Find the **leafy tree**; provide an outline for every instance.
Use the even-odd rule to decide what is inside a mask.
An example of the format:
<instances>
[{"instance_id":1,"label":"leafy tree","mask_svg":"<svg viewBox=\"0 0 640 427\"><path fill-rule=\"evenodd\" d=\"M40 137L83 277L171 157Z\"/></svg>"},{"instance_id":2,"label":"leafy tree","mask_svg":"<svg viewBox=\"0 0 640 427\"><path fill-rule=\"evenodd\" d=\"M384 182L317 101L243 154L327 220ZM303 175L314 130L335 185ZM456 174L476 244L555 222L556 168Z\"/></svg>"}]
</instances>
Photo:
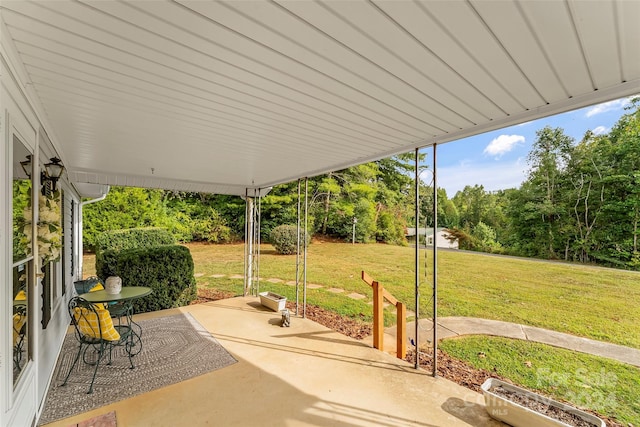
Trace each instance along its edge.
<instances>
[{"instance_id":1,"label":"leafy tree","mask_svg":"<svg viewBox=\"0 0 640 427\"><path fill-rule=\"evenodd\" d=\"M139 188L112 187L106 199L102 202L86 205L83 209L83 236L85 248L92 249L97 235L105 231L154 226L166 226L171 220L164 204L164 192L160 190L151 190Z\"/></svg>"},{"instance_id":2,"label":"leafy tree","mask_svg":"<svg viewBox=\"0 0 640 427\"><path fill-rule=\"evenodd\" d=\"M458 217L457 222L452 222L450 226L460 227L461 226L468 230L472 230L481 223L491 228L496 235L493 239L497 242L507 241L509 237L509 220L506 214L508 203L507 191L487 192L482 185L475 185L473 186L466 186L463 190L456 193L452 201L457 210ZM475 245L480 251L483 245Z\"/></svg>"},{"instance_id":3,"label":"leafy tree","mask_svg":"<svg viewBox=\"0 0 640 427\"><path fill-rule=\"evenodd\" d=\"M492 228L481 221L474 226L472 235L478 245L480 250L487 252L495 252L500 250L501 246L496 240L496 232Z\"/></svg>"},{"instance_id":4,"label":"leafy tree","mask_svg":"<svg viewBox=\"0 0 640 427\"><path fill-rule=\"evenodd\" d=\"M517 237L524 239L526 236L530 242L528 255L541 256L547 258L557 258L558 248L563 246L566 222L568 220L566 200L563 194L568 188L565 172L573 150L573 139L566 135L561 128L552 129L548 126L536 132L537 138L528 157L530 168L527 182L520 188L524 193L521 202L526 202L513 208L523 211L519 218L524 221L529 228L528 233L524 228L525 224L520 224L514 228L524 234Z\"/></svg>"},{"instance_id":5,"label":"leafy tree","mask_svg":"<svg viewBox=\"0 0 640 427\"><path fill-rule=\"evenodd\" d=\"M614 265L640 269L639 239L640 233L640 98L635 98L627 108L628 113L622 116L606 137L599 140L603 147L601 151L606 160L606 168L603 173L605 182L607 186L606 198L603 208L603 216L607 219L601 223L597 233L596 240L601 244L595 255L602 260L614 263Z\"/></svg>"}]
</instances>

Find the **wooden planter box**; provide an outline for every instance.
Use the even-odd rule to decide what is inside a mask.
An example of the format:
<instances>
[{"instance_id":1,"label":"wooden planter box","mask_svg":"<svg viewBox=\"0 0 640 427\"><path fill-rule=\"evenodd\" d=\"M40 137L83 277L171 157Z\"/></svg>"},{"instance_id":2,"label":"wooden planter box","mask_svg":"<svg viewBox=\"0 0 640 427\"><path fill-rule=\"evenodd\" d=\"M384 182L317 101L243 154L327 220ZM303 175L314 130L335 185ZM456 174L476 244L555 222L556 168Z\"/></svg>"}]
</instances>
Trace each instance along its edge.
<instances>
[{"instance_id":1,"label":"wooden planter box","mask_svg":"<svg viewBox=\"0 0 640 427\"><path fill-rule=\"evenodd\" d=\"M263 292L259 293L260 299L261 304L266 307L274 311L278 312L284 310L286 306L286 297L270 292Z\"/></svg>"},{"instance_id":2,"label":"wooden planter box","mask_svg":"<svg viewBox=\"0 0 640 427\"><path fill-rule=\"evenodd\" d=\"M524 389L494 378L489 378L481 386L483 393L487 410L491 417L509 424L515 427L528 427L532 426L541 427L569 427L569 425L558 420L532 410L497 394L492 391L493 388L500 386L506 390L519 394L528 398L562 410L575 415L599 427L606 427L604 421L588 413Z\"/></svg>"}]
</instances>

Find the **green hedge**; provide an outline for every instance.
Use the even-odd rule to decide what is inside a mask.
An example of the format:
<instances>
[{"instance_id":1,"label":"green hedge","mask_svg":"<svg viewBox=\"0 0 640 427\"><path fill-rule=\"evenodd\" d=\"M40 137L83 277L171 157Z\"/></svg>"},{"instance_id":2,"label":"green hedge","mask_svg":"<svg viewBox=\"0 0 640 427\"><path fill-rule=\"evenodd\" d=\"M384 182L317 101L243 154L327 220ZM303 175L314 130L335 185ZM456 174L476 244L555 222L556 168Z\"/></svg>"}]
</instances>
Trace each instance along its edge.
<instances>
[{"instance_id":1,"label":"green hedge","mask_svg":"<svg viewBox=\"0 0 640 427\"><path fill-rule=\"evenodd\" d=\"M96 237L96 244L95 248L96 256L96 271L100 271L104 263L103 256L105 251L113 250L117 252L122 250L154 247L162 245L172 245L176 243L175 238L165 228L148 227L144 228L138 228L108 231L102 233Z\"/></svg>"},{"instance_id":2,"label":"green hedge","mask_svg":"<svg viewBox=\"0 0 640 427\"><path fill-rule=\"evenodd\" d=\"M97 272L98 276L105 279L110 276L121 276L123 286L146 286L154 289L152 294L133 303L136 313L153 311L187 305L197 297L196 282L194 276L194 263L189 249L179 245L165 245L148 248L130 249L121 251L109 250L102 253L103 262Z\"/></svg>"},{"instance_id":3,"label":"green hedge","mask_svg":"<svg viewBox=\"0 0 640 427\"><path fill-rule=\"evenodd\" d=\"M96 237L96 252L111 250L119 251L128 249L152 247L162 245L171 245L176 243L175 238L167 229L155 227L148 227L144 228L137 228L107 231L102 233Z\"/></svg>"}]
</instances>

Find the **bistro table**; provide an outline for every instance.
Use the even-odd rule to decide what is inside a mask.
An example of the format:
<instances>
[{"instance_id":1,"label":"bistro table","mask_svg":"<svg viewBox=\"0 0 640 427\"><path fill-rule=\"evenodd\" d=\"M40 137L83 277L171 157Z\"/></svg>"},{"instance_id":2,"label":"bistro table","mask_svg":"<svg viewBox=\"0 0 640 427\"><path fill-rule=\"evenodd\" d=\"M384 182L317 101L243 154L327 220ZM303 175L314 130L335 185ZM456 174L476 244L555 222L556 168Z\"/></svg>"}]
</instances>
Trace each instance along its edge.
<instances>
[{"instance_id":1,"label":"bistro table","mask_svg":"<svg viewBox=\"0 0 640 427\"><path fill-rule=\"evenodd\" d=\"M123 327L129 330L129 337L125 344L127 352L132 356L137 355L142 349L142 343L141 339L142 333L142 327L133 320L133 301L137 299L142 298L152 293L152 289L148 287L134 286L122 286L120 293L114 294L107 293L105 289L96 291L84 293L78 296L91 303L104 303L110 312L112 317L118 319L118 329Z\"/></svg>"}]
</instances>

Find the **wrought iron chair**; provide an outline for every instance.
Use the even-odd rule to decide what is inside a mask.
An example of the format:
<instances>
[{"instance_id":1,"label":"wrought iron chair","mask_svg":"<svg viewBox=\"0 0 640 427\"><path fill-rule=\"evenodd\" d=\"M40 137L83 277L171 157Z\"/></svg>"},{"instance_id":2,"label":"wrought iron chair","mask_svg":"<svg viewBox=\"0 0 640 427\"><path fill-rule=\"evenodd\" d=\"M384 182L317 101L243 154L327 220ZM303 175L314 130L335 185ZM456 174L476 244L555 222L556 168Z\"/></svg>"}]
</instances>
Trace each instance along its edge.
<instances>
[{"instance_id":1,"label":"wrought iron chair","mask_svg":"<svg viewBox=\"0 0 640 427\"><path fill-rule=\"evenodd\" d=\"M23 359L24 347L27 324L27 308L26 304L16 304L13 309L14 312L13 317L13 357L15 368L19 370Z\"/></svg>"},{"instance_id":2,"label":"wrought iron chair","mask_svg":"<svg viewBox=\"0 0 640 427\"><path fill-rule=\"evenodd\" d=\"M75 289L78 295L85 293L104 289L103 280L96 276L91 276L86 279L74 282ZM112 302L105 304L110 313L112 318L118 318L119 325L121 322L121 318L127 315L129 307L122 303Z\"/></svg>"},{"instance_id":3,"label":"wrought iron chair","mask_svg":"<svg viewBox=\"0 0 640 427\"><path fill-rule=\"evenodd\" d=\"M93 386L100 363L106 358L109 366L112 362L112 351L115 346L125 345L132 370L134 366L130 350L129 352L131 328L125 325L118 325L114 326L109 311L99 305L91 303L79 297L74 297L69 302L68 309L75 332L75 336L79 344L77 353L69 371L62 385L66 384L81 355L84 363L95 366L88 394L93 393Z\"/></svg>"}]
</instances>

